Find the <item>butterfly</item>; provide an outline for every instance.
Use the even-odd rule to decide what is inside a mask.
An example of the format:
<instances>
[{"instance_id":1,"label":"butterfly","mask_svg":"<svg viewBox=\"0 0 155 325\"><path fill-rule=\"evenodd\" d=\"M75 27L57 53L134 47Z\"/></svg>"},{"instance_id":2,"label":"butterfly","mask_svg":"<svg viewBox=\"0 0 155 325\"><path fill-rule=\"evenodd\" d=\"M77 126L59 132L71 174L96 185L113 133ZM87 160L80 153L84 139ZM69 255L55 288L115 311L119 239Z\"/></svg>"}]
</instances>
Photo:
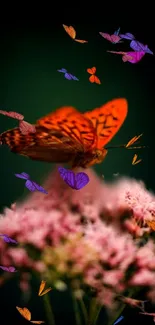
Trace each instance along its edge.
<instances>
[{"instance_id":1,"label":"butterfly","mask_svg":"<svg viewBox=\"0 0 155 325\"><path fill-rule=\"evenodd\" d=\"M136 37L132 34L130 33L126 33L124 34L120 34L121 39L134 40L135 38Z\"/></svg>"},{"instance_id":2,"label":"butterfly","mask_svg":"<svg viewBox=\"0 0 155 325\"><path fill-rule=\"evenodd\" d=\"M140 311L144 311L145 309L145 302L149 301L147 300L140 300L128 297L122 296L120 296L120 300L124 303L130 305L132 307L138 308L142 310Z\"/></svg>"},{"instance_id":3,"label":"butterfly","mask_svg":"<svg viewBox=\"0 0 155 325\"><path fill-rule=\"evenodd\" d=\"M92 75L89 77L89 81L92 83L101 84L101 82L99 78L95 75L96 71L96 67L91 67L93 68L89 68L88 67L87 72Z\"/></svg>"},{"instance_id":4,"label":"butterfly","mask_svg":"<svg viewBox=\"0 0 155 325\"><path fill-rule=\"evenodd\" d=\"M76 33L75 29L71 26L69 26L62 24L64 25L62 25L65 30L70 37L75 41L81 43L88 43L88 41L84 40L76 39L75 36L76 38Z\"/></svg>"},{"instance_id":5,"label":"butterfly","mask_svg":"<svg viewBox=\"0 0 155 325\"><path fill-rule=\"evenodd\" d=\"M109 41L114 44L119 43L121 43L121 38L119 34L120 28L118 30L114 32L115 33L111 35L107 33L99 32L99 33L101 36Z\"/></svg>"},{"instance_id":6,"label":"butterfly","mask_svg":"<svg viewBox=\"0 0 155 325\"><path fill-rule=\"evenodd\" d=\"M0 238L1 236L5 242L8 243L18 244L19 243L15 240L9 237L8 235L4 234L0 234Z\"/></svg>"},{"instance_id":7,"label":"butterfly","mask_svg":"<svg viewBox=\"0 0 155 325\"><path fill-rule=\"evenodd\" d=\"M29 190L29 191L33 192L36 191L36 190L46 194L48 194L48 193L45 189L35 182L31 180L29 175L27 173L23 172L20 174L15 174L16 177L19 178L26 180L25 185Z\"/></svg>"},{"instance_id":8,"label":"butterfly","mask_svg":"<svg viewBox=\"0 0 155 325\"><path fill-rule=\"evenodd\" d=\"M123 124L128 112L128 105L126 99L122 98L118 98L107 103L100 107L82 114L72 107L62 107L38 120L35 125L36 129L36 133L23 136L19 128L12 129L5 132L0 135L0 141L4 144L8 145L12 152L20 154L35 160L57 163L67 163L74 167L81 167L86 168L95 164L103 161L107 153L105 146L115 135Z\"/></svg>"},{"instance_id":9,"label":"butterfly","mask_svg":"<svg viewBox=\"0 0 155 325\"><path fill-rule=\"evenodd\" d=\"M16 306L16 308L19 312L24 318L32 323L37 324L41 324L46 322L42 321L31 321L31 312L28 310L30 309L28 309L24 307L25 308L21 308L17 306Z\"/></svg>"},{"instance_id":10,"label":"butterfly","mask_svg":"<svg viewBox=\"0 0 155 325\"><path fill-rule=\"evenodd\" d=\"M8 112L3 110L0 110L0 114L13 118L19 120L19 127L22 134L25 135L29 133L35 133L36 131L34 126L29 123L25 121L22 120L24 120L24 116L22 114L12 111Z\"/></svg>"},{"instance_id":11,"label":"butterfly","mask_svg":"<svg viewBox=\"0 0 155 325\"><path fill-rule=\"evenodd\" d=\"M8 267L4 266L0 266L1 269L5 271L13 273L13 272L17 272L17 271L14 266L10 266Z\"/></svg>"},{"instance_id":12,"label":"butterfly","mask_svg":"<svg viewBox=\"0 0 155 325\"><path fill-rule=\"evenodd\" d=\"M124 320L124 316L120 316L114 323L113 325L115 325L119 323L123 318Z\"/></svg>"},{"instance_id":13,"label":"butterfly","mask_svg":"<svg viewBox=\"0 0 155 325\"><path fill-rule=\"evenodd\" d=\"M64 73L64 77L69 80L72 80L79 81L79 79L73 75L69 73L68 73L66 69L62 68L62 69L56 71L63 73Z\"/></svg>"},{"instance_id":14,"label":"butterfly","mask_svg":"<svg viewBox=\"0 0 155 325\"><path fill-rule=\"evenodd\" d=\"M130 44L130 46L133 50L138 52L143 51L146 53L153 55L153 53L148 47L148 45L144 45L144 44L138 41L134 40L132 40Z\"/></svg>"},{"instance_id":15,"label":"butterfly","mask_svg":"<svg viewBox=\"0 0 155 325\"><path fill-rule=\"evenodd\" d=\"M87 174L83 172L78 172L76 175L73 171L65 169L66 168L59 167L58 170L60 174L60 175L67 185L68 185L73 189L79 190L81 189L89 183L89 178Z\"/></svg>"},{"instance_id":16,"label":"butterfly","mask_svg":"<svg viewBox=\"0 0 155 325\"><path fill-rule=\"evenodd\" d=\"M138 142L136 141L140 139L139 138L144 134L139 134L141 135L135 136L131 139L130 139L126 145L126 148L128 148L136 142ZM136 148L138 148L137 146ZM139 148L141 148L140 146Z\"/></svg>"},{"instance_id":17,"label":"butterfly","mask_svg":"<svg viewBox=\"0 0 155 325\"><path fill-rule=\"evenodd\" d=\"M132 161L132 165L135 165L141 162L143 160L141 159L137 160L137 156L138 158L137 154L135 154Z\"/></svg>"},{"instance_id":18,"label":"butterfly","mask_svg":"<svg viewBox=\"0 0 155 325\"><path fill-rule=\"evenodd\" d=\"M154 231L155 231L155 221L151 220L145 220L146 224Z\"/></svg>"},{"instance_id":19,"label":"butterfly","mask_svg":"<svg viewBox=\"0 0 155 325\"><path fill-rule=\"evenodd\" d=\"M144 45L144 44L136 40L135 39L134 35L130 33L125 33L127 34L120 34L120 37L123 39L131 40L130 45L131 48L135 51L144 51L146 53L152 54L153 56L153 52L148 48L148 45Z\"/></svg>"},{"instance_id":20,"label":"butterfly","mask_svg":"<svg viewBox=\"0 0 155 325\"><path fill-rule=\"evenodd\" d=\"M144 312L140 312L140 314L151 316L153 317L153 321L155 322L155 313L150 313Z\"/></svg>"},{"instance_id":21,"label":"butterfly","mask_svg":"<svg viewBox=\"0 0 155 325\"><path fill-rule=\"evenodd\" d=\"M134 64L134 63L138 63L143 57L145 54L145 52L144 51L134 52L120 52L112 51L108 51L106 52L117 54L122 55L122 58L123 62L127 62L127 61Z\"/></svg>"},{"instance_id":22,"label":"butterfly","mask_svg":"<svg viewBox=\"0 0 155 325\"><path fill-rule=\"evenodd\" d=\"M50 287L48 289L44 290L46 283L46 281L42 280L39 288L38 296L42 296L46 294L47 293L53 289Z\"/></svg>"}]
</instances>

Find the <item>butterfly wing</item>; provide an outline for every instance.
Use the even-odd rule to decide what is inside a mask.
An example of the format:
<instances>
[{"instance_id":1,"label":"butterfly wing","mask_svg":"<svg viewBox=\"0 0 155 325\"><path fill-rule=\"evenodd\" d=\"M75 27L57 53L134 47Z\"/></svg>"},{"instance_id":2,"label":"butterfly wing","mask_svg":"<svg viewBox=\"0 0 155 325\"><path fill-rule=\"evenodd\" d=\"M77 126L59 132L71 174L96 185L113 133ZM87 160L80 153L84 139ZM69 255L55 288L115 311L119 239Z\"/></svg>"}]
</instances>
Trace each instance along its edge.
<instances>
[{"instance_id":1,"label":"butterfly wing","mask_svg":"<svg viewBox=\"0 0 155 325\"><path fill-rule=\"evenodd\" d=\"M88 68L87 71L89 74L95 74L96 72L96 67L91 67L93 68Z\"/></svg>"},{"instance_id":2,"label":"butterfly wing","mask_svg":"<svg viewBox=\"0 0 155 325\"><path fill-rule=\"evenodd\" d=\"M134 35L130 33L127 33L123 34L118 35L123 39L131 40L135 39Z\"/></svg>"},{"instance_id":3,"label":"butterfly wing","mask_svg":"<svg viewBox=\"0 0 155 325\"><path fill-rule=\"evenodd\" d=\"M32 181L33 185L34 185L36 190L41 192L45 194L49 194L48 193L43 187L36 183L37 182Z\"/></svg>"},{"instance_id":4,"label":"butterfly wing","mask_svg":"<svg viewBox=\"0 0 155 325\"><path fill-rule=\"evenodd\" d=\"M75 30L72 26L68 26L63 24L64 25L62 25L65 30L69 36L73 39L75 39L76 35L76 31Z\"/></svg>"},{"instance_id":5,"label":"butterfly wing","mask_svg":"<svg viewBox=\"0 0 155 325\"><path fill-rule=\"evenodd\" d=\"M71 74L67 72L68 73L65 73L64 77L68 80L72 80Z\"/></svg>"},{"instance_id":6,"label":"butterfly wing","mask_svg":"<svg viewBox=\"0 0 155 325\"><path fill-rule=\"evenodd\" d=\"M96 131L97 137L97 143L95 144L96 148L100 149L104 147L113 137L119 130L123 123L127 115L128 109L128 105L126 99L122 98L118 98L120 99L115 99L105 104L99 108L97 108L92 111L91 111L84 113L84 116L91 120Z\"/></svg>"},{"instance_id":7,"label":"butterfly wing","mask_svg":"<svg viewBox=\"0 0 155 325\"><path fill-rule=\"evenodd\" d=\"M19 122L19 128L21 132L23 135L27 135L29 133L35 133L36 131L35 126L27 122L22 120L22 121Z\"/></svg>"},{"instance_id":8,"label":"butterfly wing","mask_svg":"<svg viewBox=\"0 0 155 325\"><path fill-rule=\"evenodd\" d=\"M89 42L85 40L75 39L74 38L75 41L81 43L82 44L87 43Z\"/></svg>"},{"instance_id":9,"label":"butterfly wing","mask_svg":"<svg viewBox=\"0 0 155 325\"><path fill-rule=\"evenodd\" d=\"M26 308L21 308L17 306L16 307L16 308L19 312L26 320L30 321L31 319L31 312Z\"/></svg>"},{"instance_id":10,"label":"butterfly wing","mask_svg":"<svg viewBox=\"0 0 155 325\"><path fill-rule=\"evenodd\" d=\"M51 113L37 121L38 125L46 127L48 129L52 130L52 132L57 131L63 136L68 138L67 139L66 144L69 138L72 143L73 147L75 148L75 142L76 140L76 145L81 147L81 145L83 146L85 150L92 146L95 140L95 136L94 129L92 122L89 120L82 114L72 107L63 107L59 109L58 109L53 113Z\"/></svg>"},{"instance_id":11,"label":"butterfly wing","mask_svg":"<svg viewBox=\"0 0 155 325\"><path fill-rule=\"evenodd\" d=\"M16 112L11 111L9 112L1 110L0 109L0 114L5 115L12 118L19 120L23 120L24 118L25 117L21 114Z\"/></svg>"},{"instance_id":12,"label":"butterfly wing","mask_svg":"<svg viewBox=\"0 0 155 325\"><path fill-rule=\"evenodd\" d=\"M64 180L64 182L72 188L74 189L76 188L75 185L76 187L75 180L75 175L73 171L66 169L62 167L59 167L58 170L62 179Z\"/></svg>"},{"instance_id":13,"label":"butterfly wing","mask_svg":"<svg viewBox=\"0 0 155 325\"><path fill-rule=\"evenodd\" d=\"M95 75L94 78L94 82L97 84L101 84L101 82L99 78Z\"/></svg>"},{"instance_id":14,"label":"butterfly wing","mask_svg":"<svg viewBox=\"0 0 155 325\"><path fill-rule=\"evenodd\" d=\"M66 73L68 71L64 68L63 68L59 70L56 71L63 73Z\"/></svg>"},{"instance_id":15,"label":"butterfly wing","mask_svg":"<svg viewBox=\"0 0 155 325\"><path fill-rule=\"evenodd\" d=\"M42 324L46 322L42 321L31 321L31 323L36 324Z\"/></svg>"},{"instance_id":16,"label":"butterfly wing","mask_svg":"<svg viewBox=\"0 0 155 325\"><path fill-rule=\"evenodd\" d=\"M114 33L114 35L119 35L120 29L119 27L118 30L117 29Z\"/></svg>"},{"instance_id":17,"label":"butterfly wing","mask_svg":"<svg viewBox=\"0 0 155 325\"><path fill-rule=\"evenodd\" d=\"M20 174L16 174L14 175L18 178L25 179L26 180L30 178L28 177L30 177L27 173L23 172Z\"/></svg>"},{"instance_id":18,"label":"butterfly wing","mask_svg":"<svg viewBox=\"0 0 155 325\"><path fill-rule=\"evenodd\" d=\"M89 78L89 80L92 84L93 83L95 82L95 75L91 75Z\"/></svg>"},{"instance_id":19,"label":"butterfly wing","mask_svg":"<svg viewBox=\"0 0 155 325\"><path fill-rule=\"evenodd\" d=\"M76 81L79 81L79 79L73 75L71 75L72 79Z\"/></svg>"},{"instance_id":20,"label":"butterfly wing","mask_svg":"<svg viewBox=\"0 0 155 325\"><path fill-rule=\"evenodd\" d=\"M135 51L139 51L143 50L141 46L141 43L135 40L132 40L130 44L130 47Z\"/></svg>"},{"instance_id":21,"label":"butterfly wing","mask_svg":"<svg viewBox=\"0 0 155 325\"><path fill-rule=\"evenodd\" d=\"M22 134L19 128L12 129L5 132L0 135L0 140L1 144L5 144L10 147L11 151L28 157L35 160L50 162L61 163L66 163L71 162L78 152L82 153L91 147L96 140L96 136L94 128L92 122L89 120L82 114L77 111L72 107L64 107L59 109L55 112L47 115L36 122L36 133L30 133L25 136Z\"/></svg>"},{"instance_id":22,"label":"butterfly wing","mask_svg":"<svg viewBox=\"0 0 155 325\"><path fill-rule=\"evenodd\" d=\"M111 42L114 43L118 43L119 42L121 38L117 35L111 35Z\"/></svg>"},{"instance_id":23,"label":"butterfly wing","mask_svg":"<svg viewBox=\"0 0 155 325\"><path fill-rule=\"evenodd\" d=\"M25 186L28 190L32 192L36 191L36 188L34 183L32 182L34 181L28 180L27 180L25 184Z\"/></svg>"},{"instance_id":24,"label":"butterfly wing","mask_svg":"<svg viewBox=\"0 0 155 325\"><path fill-rule=\"evenodd\" d=\"M40 295L43 291L45 287L46 283L46 281L42 280L40 284L38 295L40 296Z\"/></svg>"},{"instance_id":25,"label":"butterfly wing","mask_svg":"<svg viewBox=\"0 0 155 325\"><path fill-rule=\"evenodd\" d=\"M99 32L100 35L104 38L111 42L111 35L107 33Z\"/></svg>"},{"instance_id":26,"label":"butterfly wing","mask_svg":"<svg viewBox=\"0 0 155 325\"><path fill-rule=\"evenodd\" d=\"M89 178L87 174L83 172L80 172L76 174L75 177L75 189L77 190L81 189L89 183Z\"/></svg>"}]
</instances>

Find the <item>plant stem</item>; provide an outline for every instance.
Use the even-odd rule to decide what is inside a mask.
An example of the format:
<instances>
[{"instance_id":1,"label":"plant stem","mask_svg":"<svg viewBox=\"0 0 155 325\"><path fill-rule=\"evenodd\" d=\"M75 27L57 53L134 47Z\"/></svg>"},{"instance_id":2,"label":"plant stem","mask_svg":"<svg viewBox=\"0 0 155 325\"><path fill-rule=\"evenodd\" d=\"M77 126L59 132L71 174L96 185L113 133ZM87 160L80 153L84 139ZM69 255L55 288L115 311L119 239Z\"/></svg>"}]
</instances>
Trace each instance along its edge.
<instances>
[{"instance_id":1,"label":"plant stem","mask_svg":"<svg viewBox=\"0 0 155 325\"><path fill-rule=\"evenodd\" d=\"M88 325L95 325L98 319L98 317L102 307L98 305L95 298L92 298L91 303L90 301L89 316L88 321Z\"/></svg>"},{"instance_id":2,"label":"plant stem","mask_svg":"<svg viewBox=\"0 0 155 325\"><path fill-rule=\"evenodd\" d=\"M75 313L75 317L76 323L77 325L81 325L81 321L80 314L77 301L75 297L73 292L71 292L73 304L74 311Z\"/></svg>"},{"instance_id":3,"label":"plant stem","mask_svg":"<svg viewBox=\"0 0 155 325\"><path fill-rule=\"evenodd\" d=\"M53 312L49 297L47 294L43 297L43 298L45 309L48 321L48 324L51 325L55 325L55 321Z\"/></svg>"},{"instance_id":4,"label":"plant stem","mask_svg":"<svg viewBox=\"0 0 155 325\"><path fill-rule=\"evenodd\" d=\"M85 323L87 325L88 323L88 315L86 307L82 298L79 300L79 303L81 307L82 312L84 317Z\"/></svg>"}]
</instances>

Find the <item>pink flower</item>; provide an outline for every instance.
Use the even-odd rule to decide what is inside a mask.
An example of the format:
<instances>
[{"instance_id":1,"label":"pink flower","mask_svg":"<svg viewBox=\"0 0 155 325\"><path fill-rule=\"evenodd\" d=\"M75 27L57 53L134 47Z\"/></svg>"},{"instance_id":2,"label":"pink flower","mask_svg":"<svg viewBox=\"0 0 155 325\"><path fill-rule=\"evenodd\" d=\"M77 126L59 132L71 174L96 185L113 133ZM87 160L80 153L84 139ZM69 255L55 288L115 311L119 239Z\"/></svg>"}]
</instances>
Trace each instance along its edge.
<instances>
[{"instance_id":1,"label":"pink flower","mask_svg":"<svg viewBox=\"0 0 155 325\"><path fill-rule=\"evenodd\" d=\"M10 246L0 239L0 265L13 265L19 270L34 270L48 278L56 286L57 281L64 281L64 278L68 278L75 290L83 290L88 287L94 290L98 300L108 306L115 301L117 295L123 294L125 290L138 286L150 288L148 295L155 286L155 245L151 240L143 247L139 247L133 235L141 236L150 230L145 224L147 219L152 220L155 212L155 196L146 190L144 184L131 179L122 179L107 185L102 178L98 178L93 171L89 170L87 172L91 182L80 191L73 190L66 185L57 171L53 172L43 186L48 192L47 196L37 192L30 195L24 202L13 204L10 209L6 208L0 219L0 233L6 234L17 241L20 245ZM28 280L21 279L21 287L26 289ZM133 268L133 272L128 271Z\"/></svg>"}]
</instances>

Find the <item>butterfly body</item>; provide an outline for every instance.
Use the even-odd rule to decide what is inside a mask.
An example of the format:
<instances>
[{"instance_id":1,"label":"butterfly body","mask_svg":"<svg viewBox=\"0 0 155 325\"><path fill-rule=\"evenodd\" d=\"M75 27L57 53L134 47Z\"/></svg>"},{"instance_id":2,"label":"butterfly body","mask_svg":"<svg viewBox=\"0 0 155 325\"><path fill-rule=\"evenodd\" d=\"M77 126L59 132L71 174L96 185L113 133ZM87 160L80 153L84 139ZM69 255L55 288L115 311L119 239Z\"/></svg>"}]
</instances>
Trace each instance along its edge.
<instances>
[{"instance_id":1,"label":"butterfly body","mask_svg":"<svg viewBox=\"0 0 155 325\"><path fill-rule=\"evenodd\" d=\"M12 152L29 157L30 159L52 163L66 163L74 167L81 167L86 168L95 164L103 161L107 153L105 146L117 132L123 123L127 115L127 101L122 98L118 98L111 101L100 107L82 114L74 108L69 106L60 108L37 121L35 125L36 132L25 135L22 134L19 128L12 129L5 132L0 135L0 142L9 146Z\"/></svg>"}]
</instances>

